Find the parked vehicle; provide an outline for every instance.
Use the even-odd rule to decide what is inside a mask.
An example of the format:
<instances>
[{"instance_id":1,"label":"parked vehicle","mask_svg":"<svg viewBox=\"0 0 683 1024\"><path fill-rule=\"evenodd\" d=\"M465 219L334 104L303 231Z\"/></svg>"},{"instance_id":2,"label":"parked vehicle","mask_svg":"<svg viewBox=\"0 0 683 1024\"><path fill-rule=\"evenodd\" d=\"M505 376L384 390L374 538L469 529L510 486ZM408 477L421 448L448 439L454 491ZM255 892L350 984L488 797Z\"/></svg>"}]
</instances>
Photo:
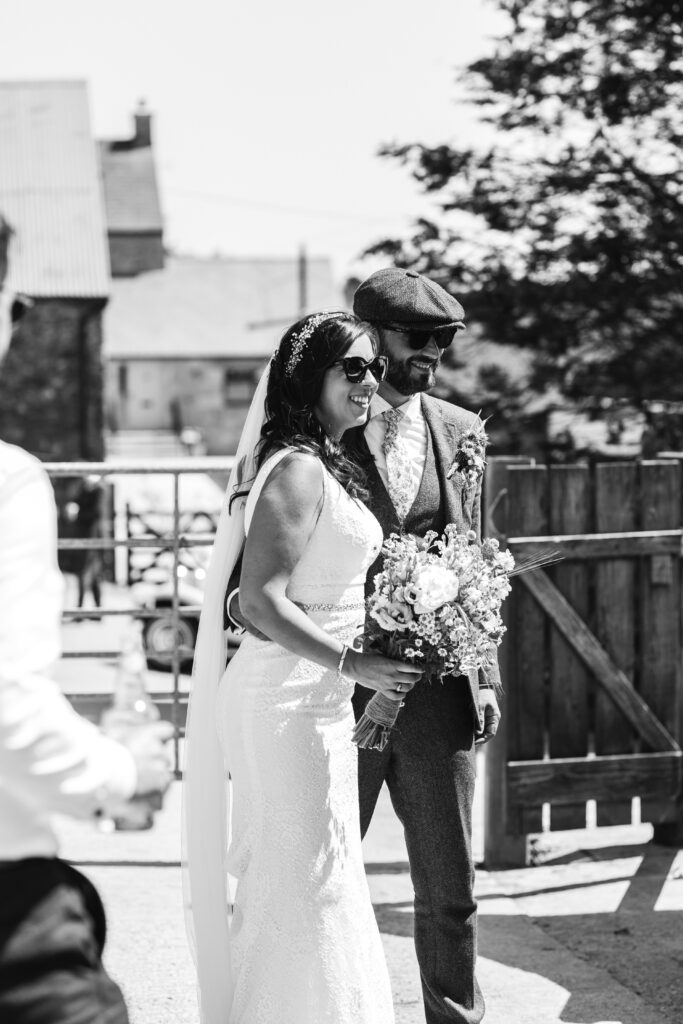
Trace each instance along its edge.
<instances>
[{"instance_id":1,"label":"parked vehicle","mask_svg":"<svg viewBox=\"0 0 683 1024\"><path fill-rule=\"evenodd\" d=\"M203 601L203 590L193 582L181 577L178 581L179 614L175 622L173 614L173 587L171 574L167 573L164 578L153 580L148 579L132 585L131 592L135 602L141 609L163 613L159 617L143 619L143 638L149 668L172 669L174 649L178 648L180 669L184 671L191 670L197 633L199 612Z\"/></svg>"},{"instance_id":2,"label":"parked vehicle","mask_svg":"<svg viewBox=\"0 0 683 1024\"><path fill-rule=\"evenodd\" d=\"M199 617L204 595L202 584L205 576L196 572L181 572L186 566L180 565L178 588L179 613L175 623L173 613L173 588L170 573L155 580L148 579L132 586L131 591L135 602L140 609L162 613L159 617L143 619L143 638L149 668L171 671L173 665L173 651L178 648L180 669L184 672L191 672L197 634ZM230 631L228 635L228 655L234 652L240 644L240 637Z\"/></svg>"},{"instance_id":3,"label":"parked vehicle","mask_svg":"<svg viewBox=\"0 0 683 1024\"><path fill-rule=\"evenodd\" d=\"M148 665L152 668L171 670L176 648L181 670L187 673L191 670L211 548L206 542L179 548L177 569L178 616L173 616L175 556L171 546L156 548L143 547L130 550L126 571L127 580L135 603L141 611L160 613L158 617L141 616ZM119 497L128 536L169 538L174 528L172 482L170 478L149 475L143 479L125 478ZM203 473L182 477L179 495L179 534L196 536L199 541L211 541L223 497L223 490ZM239 639L230 635L228 648L235 649L239 644Z\"/></svg>"}]
</instances>

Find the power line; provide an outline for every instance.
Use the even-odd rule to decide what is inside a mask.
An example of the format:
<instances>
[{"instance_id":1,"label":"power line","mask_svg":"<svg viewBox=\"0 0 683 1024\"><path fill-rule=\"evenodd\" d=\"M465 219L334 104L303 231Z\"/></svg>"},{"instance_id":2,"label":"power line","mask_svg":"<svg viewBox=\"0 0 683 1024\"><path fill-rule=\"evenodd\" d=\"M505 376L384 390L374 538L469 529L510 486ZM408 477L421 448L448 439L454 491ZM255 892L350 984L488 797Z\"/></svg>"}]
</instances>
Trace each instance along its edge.
<instances>
[{"instance_id":1,"label":"power line","mask_svg":"<svg viewBox=\"0 0 683 1024\"><path fill-rule=\"evenodd\" d=\"M310 216L325 219L330 219L354 221L365 223L371 222L386 223L395 220L391 215L380 216L356 214L345 212L284 205L220 194L181 189L167 186L165 192L196 199L203 201L291 214Z\"/></svg>"}]
</instances>

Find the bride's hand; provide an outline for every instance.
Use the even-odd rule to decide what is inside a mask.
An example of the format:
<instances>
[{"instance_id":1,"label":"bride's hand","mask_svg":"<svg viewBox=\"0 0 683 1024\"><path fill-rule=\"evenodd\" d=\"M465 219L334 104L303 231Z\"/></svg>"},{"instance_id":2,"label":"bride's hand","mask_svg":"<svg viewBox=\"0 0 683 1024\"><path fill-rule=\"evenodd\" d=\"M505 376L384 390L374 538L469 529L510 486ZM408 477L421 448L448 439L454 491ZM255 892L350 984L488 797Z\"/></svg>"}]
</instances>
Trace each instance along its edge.
<instances>
[{"instance_id":1,"label":"bride's hand","mask_svg":"<svg viewBox=\"0 0 683 1024\"><path fill-rule=\"evenodd\" d=\"M365 687L381 692L390 700L401 701L421 677L423 673L421 669L409 663L395 660L376 653L365 653L349 649L344 662L343 674L352 678Z\"/></svg>"}]
</instances>

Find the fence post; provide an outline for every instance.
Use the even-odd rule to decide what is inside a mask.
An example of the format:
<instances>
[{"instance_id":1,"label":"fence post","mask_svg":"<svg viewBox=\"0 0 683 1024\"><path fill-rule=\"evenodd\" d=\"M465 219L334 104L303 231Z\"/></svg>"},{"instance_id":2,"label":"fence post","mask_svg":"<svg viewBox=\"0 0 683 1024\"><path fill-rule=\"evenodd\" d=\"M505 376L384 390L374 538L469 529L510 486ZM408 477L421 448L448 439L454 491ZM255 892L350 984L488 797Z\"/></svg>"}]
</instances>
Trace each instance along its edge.
<instances>
[{"instance_id":1,"label":"fence post","mask_svg":"<svg viewBox=\"0 0 683 1024\"><path fill-rule=\"evenodd\" d=\"M509 704L514 698L514 683L507 671L507 643L505 638L498 652L504 691L501 722L496 737L485 746L485 795L484 862L487 869L526 865L528 857L526 835L511 835L507 831L506 784L508 714ZM508 465L532 465L533 459L519 456L493 456L488 459L485 484L484 503L484 535L497 537L504 543L506 532L506 494ZM507 619L509 610L503 605L503 618Z\"/></svg>"},{"instance_id":2,"label":"fence post","mask_svg":"<svg viewBox=\"0 0 683 1024\"><path fill-rule=\"evenodd\" d=\"M126 554L126 585L130 587L134 581L132 577L132 548L128 545L125 550ZM132 516L130 504L126 500L125 507L125 536L128 540L131 536L131 522Z\"/></svg>"},{"instance_id":3,"label":"fence post","mask_svg":"<svg viewBox=\"0 0 683 1024\"><path fill-rule=\"evenodd\" d=\"M666 846L683 847L683 787L679 793L676 808L676 820L663 823L655 823L653 839L656 843ZM676 697L677 721L674 735L680 745L683 746L683 664L679 656L676 683L677 692ZM683 451L658 453L657 459L671 459L677 461L680 475L678 490L680 501L678 512L678 523L683 526ZM679 578L679 592L681 604L681 616L683 616L683 559L680 559L678 568ZM680 628L683 629L683 617L680 617Z\"/></svg>"}]
</instances>

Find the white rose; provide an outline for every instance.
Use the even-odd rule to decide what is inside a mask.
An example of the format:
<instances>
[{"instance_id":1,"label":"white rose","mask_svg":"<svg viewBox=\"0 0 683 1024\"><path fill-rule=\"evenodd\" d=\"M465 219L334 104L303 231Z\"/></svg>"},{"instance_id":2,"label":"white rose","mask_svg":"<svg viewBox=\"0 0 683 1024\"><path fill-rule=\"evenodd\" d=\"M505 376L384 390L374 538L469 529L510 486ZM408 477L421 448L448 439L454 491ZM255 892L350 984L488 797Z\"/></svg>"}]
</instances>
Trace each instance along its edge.
<instances>
[{"instance_id":1,"label":"white rose","mask_svg":"<svg viewBox=\"0 0 683 1024\"><path fill-rule=\"evenodd\" d=\"M411 597L414 596L414 611L418 614L435 611L444 605L456 599L459 592L459 581L457 575L451 570L439 565L431 564L419 568L416 572L411 587Z\"/></svg>"}]
</instances>

